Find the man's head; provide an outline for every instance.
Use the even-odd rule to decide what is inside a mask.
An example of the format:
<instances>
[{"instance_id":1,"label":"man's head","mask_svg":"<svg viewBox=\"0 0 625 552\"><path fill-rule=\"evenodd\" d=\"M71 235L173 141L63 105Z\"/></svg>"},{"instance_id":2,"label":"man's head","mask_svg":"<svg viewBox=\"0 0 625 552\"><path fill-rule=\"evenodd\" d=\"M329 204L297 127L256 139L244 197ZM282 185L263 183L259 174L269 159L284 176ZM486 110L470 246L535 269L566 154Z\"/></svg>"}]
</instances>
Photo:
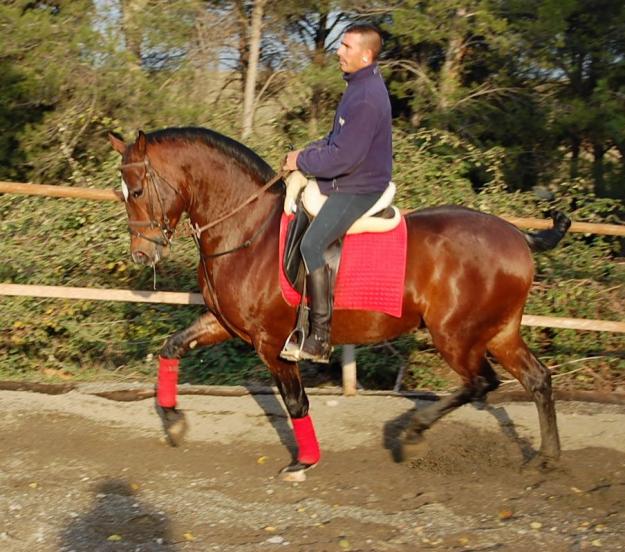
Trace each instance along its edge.
<instances>
[{"instance_id":1,"label":"man's head","mask_svg":"<svg viewBox=\"0 0 625 552\"><path fill-rule=\"evenodd\" d=\"M339 47L337 53L341 70L346 73L352 73L375 62L382 48L382 38L380 32L375 26L368 24L354 24L347 28L344 33Z\"/></svg>"}]
</instances>

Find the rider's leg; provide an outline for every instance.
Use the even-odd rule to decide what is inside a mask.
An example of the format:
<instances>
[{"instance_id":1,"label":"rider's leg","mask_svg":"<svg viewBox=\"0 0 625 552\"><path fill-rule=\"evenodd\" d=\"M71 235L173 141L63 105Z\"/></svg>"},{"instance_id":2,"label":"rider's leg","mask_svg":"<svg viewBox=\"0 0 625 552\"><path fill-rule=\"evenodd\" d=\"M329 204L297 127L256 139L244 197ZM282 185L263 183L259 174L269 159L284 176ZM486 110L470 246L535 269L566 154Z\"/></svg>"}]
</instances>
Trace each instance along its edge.
<instances>
[{"instance_id":1,"label":"rider's leg","mask_svg":"<svg viewBox=\"0 0 625 552\"><path fill-rule=\"evenodd\" d=\"M307 272L307 286L310 296L310 332L303 344L299 358L328 363L331 352L330 339L330 328L332 313L333 292L330 272L326 266L323 254L332 243L344 236L351 225L374 205L381 195L377 192L366 194L345 194L337 193L330 195L304 235L300 248Z\"/></svg>"},{"instance_id":2,"label":"rider's leg","mask_svg":"<svg viewBox=\"0 0 625 552\"><path fill-rule=\"evenodd\" d=\"M307 287L310 297L309 334L305 339L300 354L300 358L328 364L331 353L330 336L330 326L332 315L333 292L331 282L331 270L325 263L306 276L307 280Z\"/></svg>"}]
</instances>

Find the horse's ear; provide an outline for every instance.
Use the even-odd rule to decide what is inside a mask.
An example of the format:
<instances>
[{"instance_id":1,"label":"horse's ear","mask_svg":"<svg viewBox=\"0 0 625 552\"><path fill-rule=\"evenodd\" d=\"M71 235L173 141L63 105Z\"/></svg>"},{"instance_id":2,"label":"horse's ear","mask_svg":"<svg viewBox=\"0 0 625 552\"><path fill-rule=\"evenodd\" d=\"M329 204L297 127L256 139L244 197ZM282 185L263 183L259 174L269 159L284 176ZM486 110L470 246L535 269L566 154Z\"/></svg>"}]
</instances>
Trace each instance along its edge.
<instances>
[{"instance_id":1,"label":"horse's ear","mask_svg":"<svg viewBox=\"0 0 625 552\"><path fill-rule=\"evenodd\" d=\"M121 155L123 155L126 149L126 146L122 138L111 132L108 133L108 138L113 148Z\"/></svg>"},{"instance_id":2,"label":"horse's ear","mask_svg":"<svg viewBox=\"0 0 625 552\"><path fill-rule=\"evenodd\" d=\"M137 134L137 138L135 144L135 148L139 155L145 155L146 149L146 143L147 141L145 133L141 130L139 130Z\"/></svg>"}]
</instances>

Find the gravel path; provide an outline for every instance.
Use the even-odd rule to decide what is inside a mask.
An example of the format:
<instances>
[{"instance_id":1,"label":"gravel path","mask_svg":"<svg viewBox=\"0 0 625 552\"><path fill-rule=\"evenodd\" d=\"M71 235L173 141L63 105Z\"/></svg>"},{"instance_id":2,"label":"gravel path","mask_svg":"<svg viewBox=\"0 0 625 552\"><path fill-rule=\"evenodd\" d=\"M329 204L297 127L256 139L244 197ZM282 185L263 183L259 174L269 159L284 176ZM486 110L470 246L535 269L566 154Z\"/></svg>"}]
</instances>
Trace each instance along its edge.
<instances>
[{"instance_id":1,"label":"gravel path","mask_svg":"<svg viewBox=\"0 0 625 552\"><path fill-rule=\"evenodd\" d=\"M305 483L284 483L276 474L290 460L293 445L288 421L280 403L272 396L219 397L187 396L180 399L191 426L184 446L174 449L164 444L152 400L123 403L75 392L54 396L25 392L1 391L3 437L0 443L0 549L11 551L222 551L291 550L301 551L392 550L496 550L525 551L625 550L625 406L559 402L559 423L564 452L561 466L548 474L521 467L539 440L534 405L523 403L504 404L482 410L464 406L432 429L419 458L399 464L392 459L398 424L415 402L398 397L311 397L311 407L324 457Z\"/></svg>"}]
</instances>

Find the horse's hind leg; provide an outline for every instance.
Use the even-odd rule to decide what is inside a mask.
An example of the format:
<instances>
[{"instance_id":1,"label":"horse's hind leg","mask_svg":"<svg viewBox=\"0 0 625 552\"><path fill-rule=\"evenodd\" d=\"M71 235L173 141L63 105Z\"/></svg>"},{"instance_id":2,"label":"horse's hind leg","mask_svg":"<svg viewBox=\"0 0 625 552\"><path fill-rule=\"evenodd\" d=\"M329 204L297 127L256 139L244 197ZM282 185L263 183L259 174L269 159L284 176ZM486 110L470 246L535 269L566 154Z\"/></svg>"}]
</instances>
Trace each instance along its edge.
<instances>
[{"instance_id":1,"label":"horse's hind leg","mask_svg":"<svg viewBox=\"0 0 625 552\"><path fill-rule=\"evenodd\" d=\"M475 393L471 400L476 404L484 406L484 402L488 393L498 388L500 384L500 381L497 375L491 366L490 362L483 356L478 373L473 379L474 383Z\"/></svg>"},{"instance_id":2,"label":"horse's hind leg","mask_svg":"<svg viewBox=\"0 0 625 552\"><path fill-rule=\"evenodd\" d=\"M293 462L282 470L283 478L288 481L303 481L306 477L304 472L317 464L320 459L320 450L312 420L308 412L309 408L309 402L301 378L301 374L297 363L287 362L279 357L282 346L280 342L272 345L261 343L256 346L257 352L262 360L266 363L272 374L291 419L294 434L298 449L298 456Z\"/></svg>"},{"instance_id":3,"label":"horse's hind leg","mask_svg":"<svg viewBox=\"0 0 625 552\"><path fill-rule=\"evenodd\" d=\"M429 428L440 418L457 408L471 401L482 401L488 392L498 387L499 381L485 357L485 347L478 345L471 346L465 343L463 347L448 348L445 344L450 340L443 340L434 333L432 335L434 343L439 351L451 367L462 377L463 385L457 390L451 394L414 413L405 432L405 440L408 444L420 441L423 432Z\"/></svg>"},{"instance_id":4,"label":"horse's hind leg","mask_svg":"<svg viewBox=\"0 0 625 552\"><path fill-rule=\"evenodd\" d=\"M560 454L560 446L554 400L552 394L551 376L550 372L535 356L529 349L521 337L517 327L513 329L509 328L499 334L488 343L488 350L493 354L506 370L510 372L522 385L530 395L535 403L538 413L541 436L540 455L546 460L556 460Z\"/></svg>"},{"instance_id":5,"label":"horse's hind leg","mask_svg":"<svg viewBox=\"0 0 625 552\"><path fill-rule=\"evenodd\" d=\"M189 327L169 337L160 350L157 389L157 402L158 410L168 442L174 447L180 444L187 430L187 424L183 413L176 408L178 372L180 358L191 348L202 347L219 343L232 337L209 311L201 316Z\"/></svg>"}]
</instances>

